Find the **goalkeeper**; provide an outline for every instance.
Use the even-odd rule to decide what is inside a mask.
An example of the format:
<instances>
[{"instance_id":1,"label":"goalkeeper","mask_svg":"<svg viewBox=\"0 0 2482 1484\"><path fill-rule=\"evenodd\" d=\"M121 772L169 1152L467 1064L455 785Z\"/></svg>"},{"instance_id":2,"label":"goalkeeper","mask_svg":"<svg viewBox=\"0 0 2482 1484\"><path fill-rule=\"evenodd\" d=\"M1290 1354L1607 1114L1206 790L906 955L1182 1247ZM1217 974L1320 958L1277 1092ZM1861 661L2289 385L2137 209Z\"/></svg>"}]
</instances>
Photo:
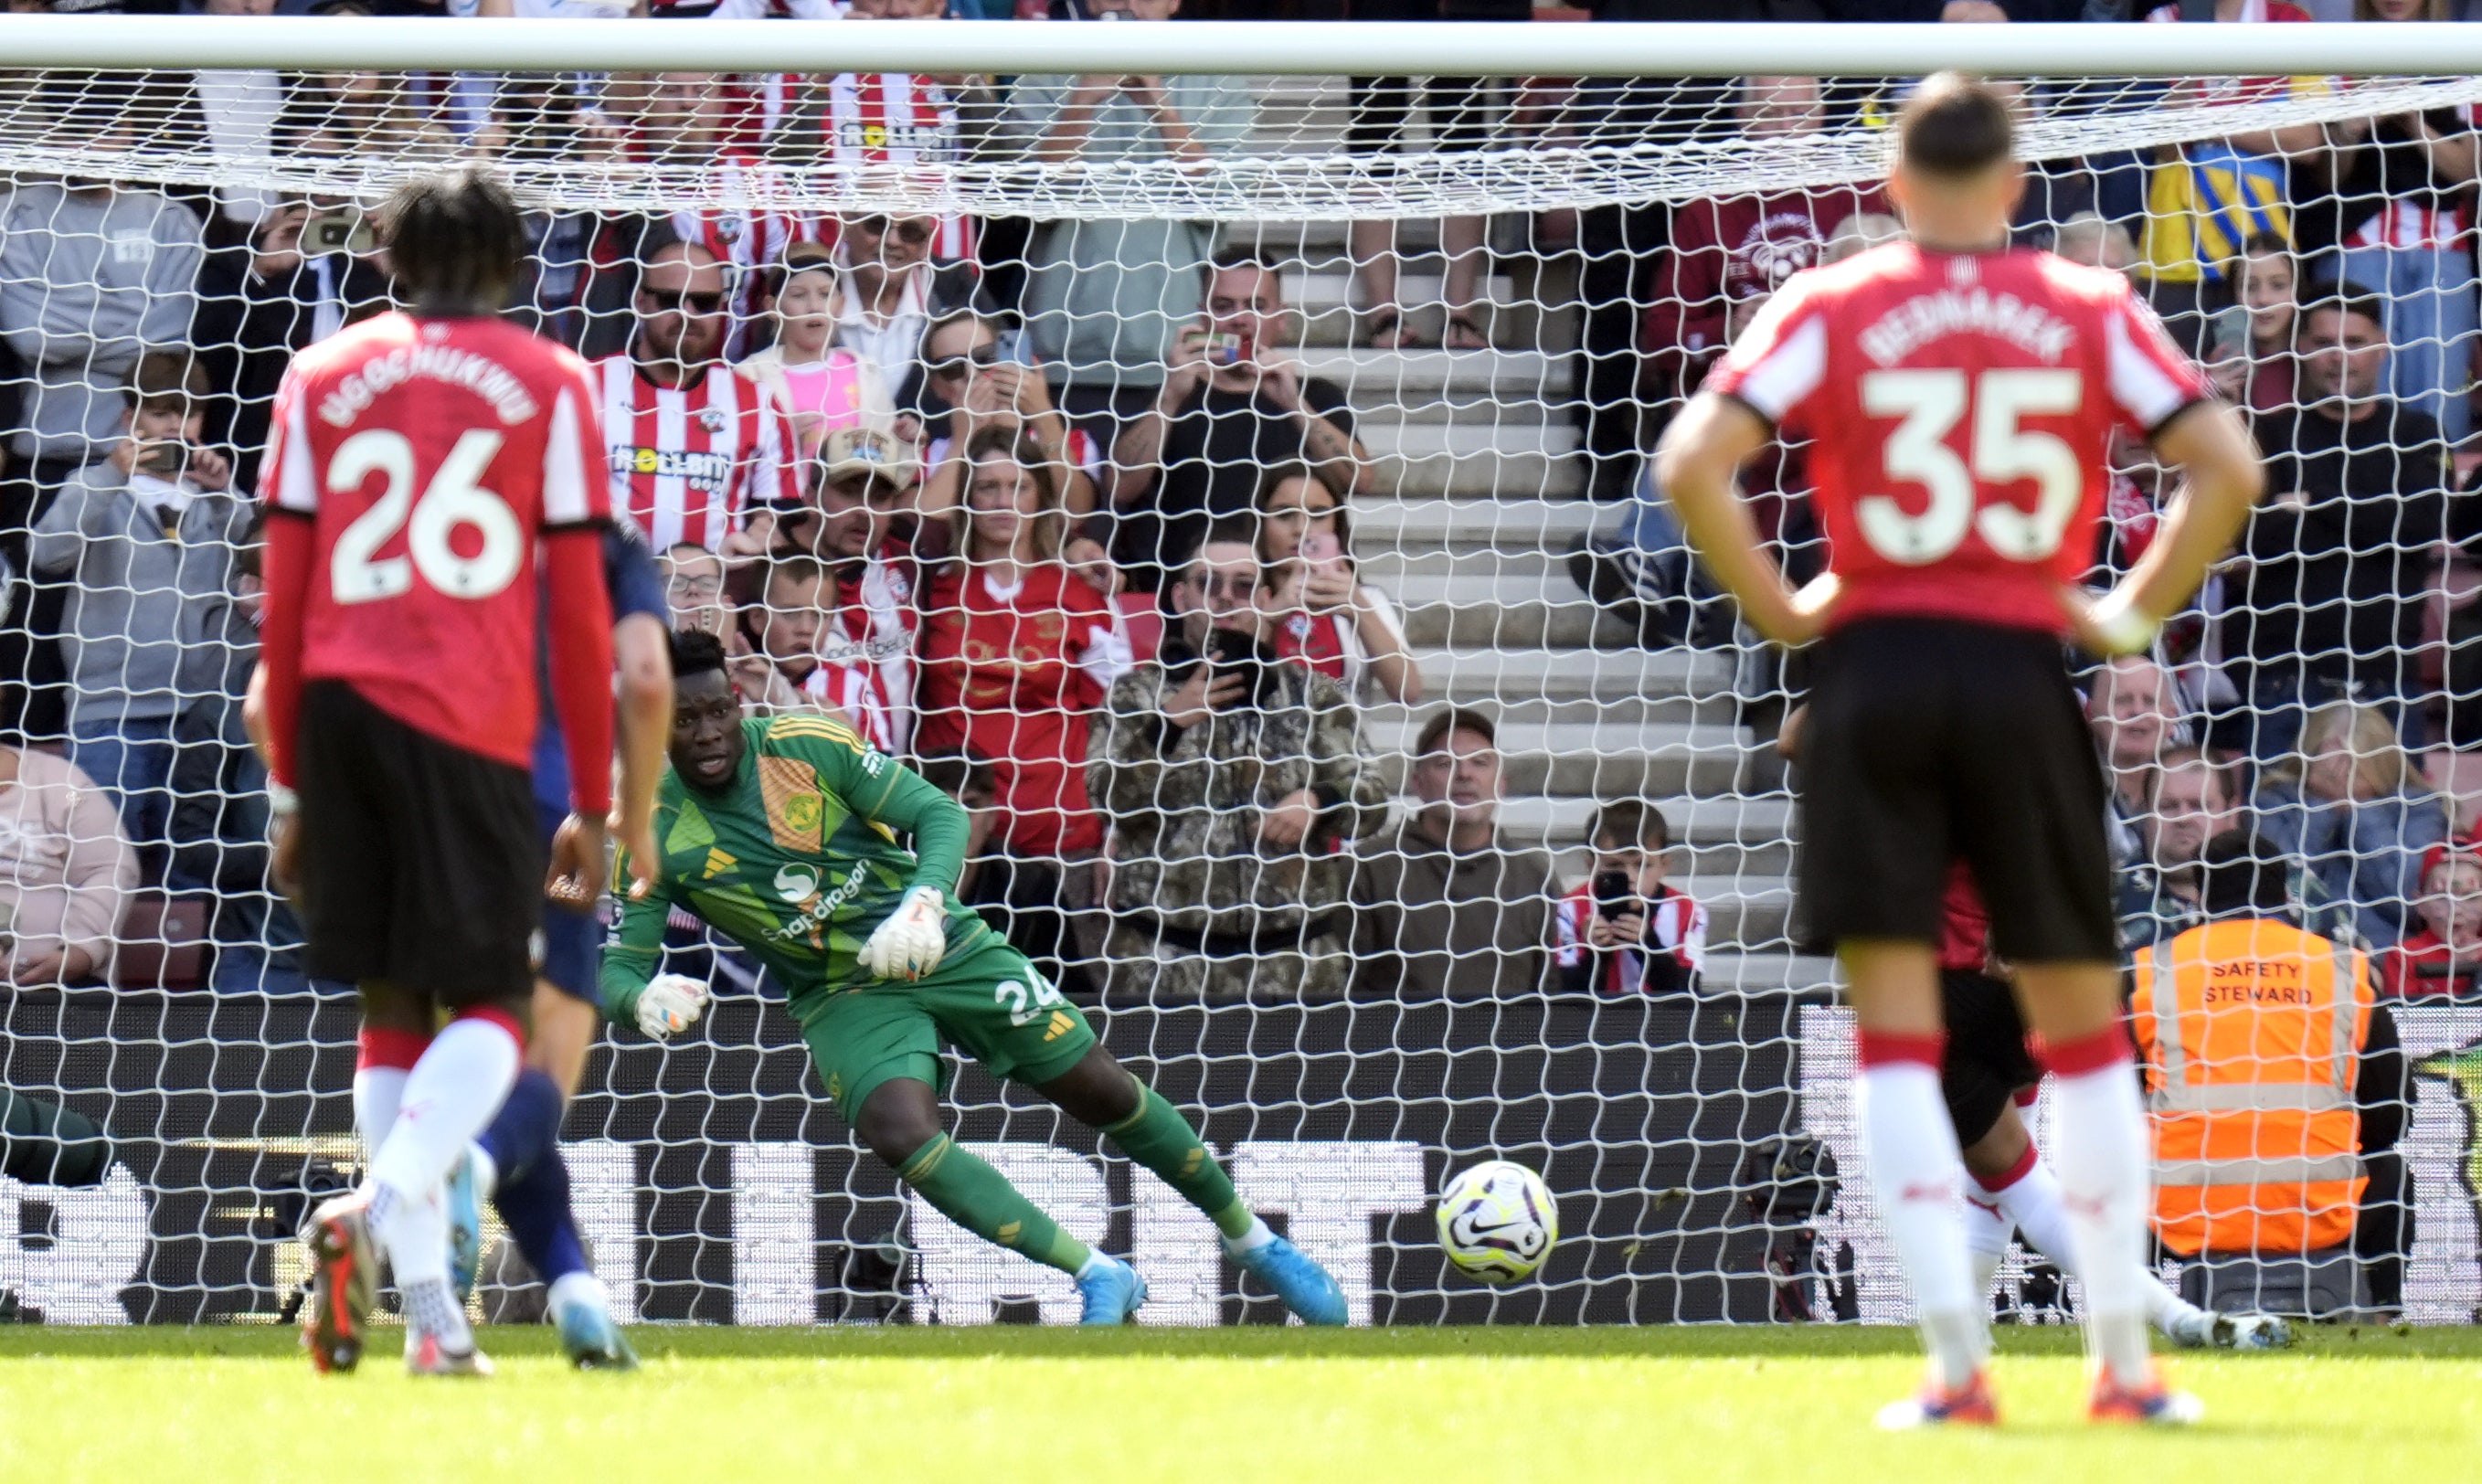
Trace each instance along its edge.
<instances>
[{"instance_id":1,"label":"goalkeeper","mask_svg":"<svg viewBox=\"0 0 2482 1484\"><path fill-rule=\"evenodd\" d=\"M1332 1276L1251 1212L1184 1116L1104 1051L1077 1009L953 895L968 837L967 813L951 799L828 717L789 715L745 721L713 636L690 631L671 639L675 701L668 768L659 787L653 835L659 854L653 890L624 903L618 940L606 952L599 981L607 1016L633 1024L658 961L669 905L682 906L758 958L782 984L829 1095L861 1140L930 1204L977 1235L1075 1277L1085 1324L1121 1324L1145 1301L1146 1283L1129 1265L1081 1243L940 1127L941 1044L954 1043L996 1075L1028 1084L1157 1175L1216 1222L1228 1253L1308 1324L1345 1323L1347 1303Z\"/></svg>"}]
</instances>

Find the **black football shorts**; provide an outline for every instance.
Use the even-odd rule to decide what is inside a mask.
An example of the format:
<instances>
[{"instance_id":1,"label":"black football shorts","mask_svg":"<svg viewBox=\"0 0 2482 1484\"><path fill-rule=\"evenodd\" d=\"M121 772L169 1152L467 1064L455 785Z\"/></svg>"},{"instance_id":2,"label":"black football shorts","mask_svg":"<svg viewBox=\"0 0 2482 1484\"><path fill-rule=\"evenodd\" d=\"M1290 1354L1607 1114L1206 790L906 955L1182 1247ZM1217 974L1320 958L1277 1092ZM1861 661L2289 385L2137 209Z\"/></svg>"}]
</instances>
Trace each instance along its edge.
<instances>
[{"instance_id":1,"label":"black football shorts","mask_svg":"<svg viewBox=\"0 0 2482 1484\"><path fill-rule=\"evenodd\" d=\"M305 684L301 711L298 775L300 855L307 970L311 975L357 983L382 982L427 994L448 1009L497 1002L530 994L543 906L547 861L527 770L460 749L394 718L342 681Z\"/></svg>"},{"instance_id":2,"label":"black football shorts","mask_svg":"<svg viewBox=\"0 0 2482 1484\"><path fill-rule=\"evenodd\" d=\"M1941 1070L1942 1093L1961 1146L1971 1146L1990 1131L2020 1090L2039 1082L2041 1073L2028 1047L2026 1027L2011 986L1996 977L1969 970L1941 970L1941 985L1946 1035L1945 1060Z\"/></svg>"},{"instance_id":3,"label":"black football shorts","mask_svg":"<svg viewBox=\"0 0 2482 1484\"><path fill-rule=\"evenodd\" d=\"M2058 639L2039 632L1937 619L1864 619L1829 634L1817 647L1799 767L1800 887L1808 931L1819 939L1939 941L1949 863L1966 860L1990 912L1993 950L2003 960L2023 964L2117 963L2119 956L2111 896L2106 787Z\"/></svg>"}]
</instances>

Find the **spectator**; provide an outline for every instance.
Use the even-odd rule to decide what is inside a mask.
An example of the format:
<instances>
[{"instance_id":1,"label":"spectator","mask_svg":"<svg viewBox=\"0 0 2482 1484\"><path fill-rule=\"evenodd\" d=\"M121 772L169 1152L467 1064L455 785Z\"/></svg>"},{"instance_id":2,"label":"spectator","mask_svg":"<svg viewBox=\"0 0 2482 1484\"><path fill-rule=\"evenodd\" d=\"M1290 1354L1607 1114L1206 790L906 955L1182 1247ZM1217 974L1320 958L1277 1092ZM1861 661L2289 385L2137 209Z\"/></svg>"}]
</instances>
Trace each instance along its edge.
<instances>
[{"instance_id":1,"label":"spectator","mask_svg":"<svg viewBox=\"0 0 2482 1484\"><path fill-rule=\"evenodd\" d=\"M303 934L291 908L273 888L268 843L271 824L264 764L252 746L244 718L245 699L258 657L258 627L263 591L259 545L253 529L235 554L230 590L206 603L202 643L181 655L181 709L174 722L169 833L172 847L165 883L172 891L201 894L208 904L207 933L217 947L209 982L222 994L279 993L303 985L295 956Z\"/></svg>"},{"instance_id":2,"label":"spectator","mask_svg":"<svg viewBox=\"0 0 2482 1484\"><path fill-rule=\"evenodd\" d=\"M1836 263L1887 243L1903 239L1906 233L1902 223L1893 216L1879 212L1860 212L1846 218L1830 233L1819 258L1820 265Z\"/></svg>"},{"instance_id":3,"label":"spectator","mask_svg":"<svg viewBox=\"0 0 2482 1484\"><path fill-rule=\"evenodd\" d=\"M970 472L965 506L952 517L958 555L930 576L923 605L915 751L923 755L970 755L990 761L1002 810L995 830L1003 860L987 865L978 889L986 902L1029 903L1042 920L1028 929L1050 946L1042 957L1066 966L1076 957L1068 916L1094 906L1091 861L1103 843L1103 823L1088 801L1086 771L1093 713L1131 663L1128 644L1104 595L1064 558L1069 528L1054 468L1040 449L994 430L976 435L966 453Z\"/></svg>"},{"instance_id":4,"label":"spectator","mask_svg":"<svg viewBox=\"0 0 2482 1484\"><path fill-rule=\"evenodd\" d=\"M119 437L120 389L146 350L181 346L191 324L203 244L198 218L160 191L144 185L72 177L18 184L0 214L0 336L27 378L18 424L9 432L14 477L0 486L0 537L11 557L58 487ZM145 111L160 99L161 84L121 74L95 74L65 113L64 131L92 130L78 145L91 150L127 149L141 141Z\"/></svg>"},{"instance_id":5,"label":"spectator","mask_svg":"<svg viewBox=\"0 0 2482 1484\"><path fill-rule=\"evenodd\" d=\"M1591 875L1564 897L1557 918L1556 961L1566 994L1668 994L1697 990L1705 951L1708 914L1697 902L1666 882L1671 828L1661 812L1634 800L1598 807L1590 836L1594 857Z\"/></svg>"},{"instance_id":6,"label":"spectator","mask_svg":"<svg viewBox=\"0 0 2482 1484\"><path fill-rule=\"evenodd\" d=\"M1352 701L1333 679L1303 667L1281 664L1267 640L1263 600L1272 573L1257 558L1249 522L1219 523L1171 593L1179 623L1158 659L1138 666L1114 683L1089 765L1090 790L1112 817L1112 926L1105 953L1111 989L1178 998L1240 999L1258 990L1305 998L1340 998L1351 986L1353 932L1348 897L1354 863L1342 847L1385 821L1386 791L1363 752Z\"/></svg>"},{"instance_id":7,"label":"spectator","mask_svg":"<svg viewBox=\"0 0 2482 1484\"><path fill-rule=\"evenodd\" d=\"M733 627L731 610L726 602L726 575L723 560L696 543L678 543L659 557L673 628L681 630L700 630L726 639Z\"/></svg>"},{"instance_id":8,"label":"spectator","mask_svg":"<svg viewBox=\"0 0 2482 1484\"><path fill-rule=\"evenodd\" d=\"M2210 841L2204 855L2205 922L2135 960L2132 1021L2150 1096L2154 1147L2155 1235L2169 1252L2182 1259L2249 1259L2293 1274L2286 1286L2320 1287L2299 1266L2349 1250L2378 1308L2400 1307L2403 1259L2411 1233L2403 1161L2395 1151L2410 1101L2410 1079L2390 1014L2376 998L2367 956L2298 927L2289 917L2288 867L2248 836L2228 833ZM2307 1305L2310 1313L2358 1307L2355 1283L2338 1283L2336 1302ZM2247 1268L2233 1288L2254 1288Z\"/></svg>"},{"instance_id":9,"label":"spectator","mask_svg":"<svg viewBox=\"0 0 2482 1484\"><path fill-rule=\"evenodd\" d=\"M2067 260L2126 275L2138 264L2137 247L2124 226L2090 211L2077 213L2061 222L2054 231L2051 252Z\"/></svg>"},{"instance_id":10,"label":"spectator","mask_svg":"<svg viewBox=\"0 0 2482 1484\"><path fill-rule=\"evenodd\" d=\"M0 745L0 920L8 924L0 953L0 979L17 987L88 983L109 974L115 948L114 936L128 895L141 885L136 853L121 834L111 801L74 764L41 751Z\"/></svg>"},{"instance_id":11,"label":"spectator","mask_svg":"<svg viewBox=\"0 0 2482 1484\"><path fill-rule=\"evenodd\" d=\"M2394 944L2406 927L2409 904L2418 894L2424 855L2448 835L2447 808L2411 762L2385 712L2374 706L2337 701L2310 712L2302 731L2299 754L2269 769L2254 799L2261 837L2300 861L2332 900L2347 907L2354 933L2368 946Z\"/></svg>"},{"instance_id":12,"label":"spectator","mask_svg":"<svg viewBox=\"0 0 2482 1484\"><path fill-rule=\"evenodd\" d=\"M2167 748L2152 774L2146 810L2136 819L2140 855L2120 872L2119 893L2123 947L2139 951L2177 935L2204 920L2201 886L2195 866L2208 838L2245 826L2237 792L2229 770L2191 747Z\"/></svg>"},{"instance_id":13,"label":"spectator","mask_svg":"<svg viewBox=\"0 0 2482 1484\"><path fill-rule=\"evenodd\" d=\"M910 746L914 685L911 656L919 616L911 600L917 584L913 559L895 540L894 522L911 506L914 476L912 462L892 438L872 429L851 429L832 435L821 454L817 505L788 517L779 533L786 543L812 555L829 569L836 597L818 644L826 695L881 751L903 756Z\"/></svg>"},{"instance_id":14,"label":"spectator","mask_svg":"<svg viewBox=\"0 0 2482 1484\"><path fill-rule=\"evenodd\" d=\"M2453 105L2377 118L2343 119L2328 124L2334 190L2297 212L2295 243L2306 258L2321 260L2334 250L2337 276L2376 289L2386 319L2390 392L2396 401L2432 418L2451 443L2460 443L2471 427L2467 400L2477 331L2474 189L2478 177L2476 134L2467 112ZM2354 18L2365 21L2420 21L2442 8L2419 0L2358 0Z\"/></svg>"},{"instance_id":15,"label":"spectator","mask_svg":"<svg viewBox=\"0 0 2482 1484\"><path fill-rule=\"evenodd\" d=\"M839 318L838 284L832 251L816 244L801 242L785 252L775 290L760 301L775 322L774 343L738 362L737 371L771 393L787 414L795 444L804 458L813 458L832 432L858 428L885 428L893 419L894 408L880 369L832 340Z\"/></svg>"},{"instance_id":16,"label":"spectator","mask_svg":"<svg viewBox=\"0 0 2482 1484\"><path fill-rule=\"evenodd\" d=\"M822 664L821 640L829 614L835 604L834 579L814 557L794 553L769 562L757 602L743 609L739 631L728 646L732 655L729 668L746 708L760 714L830 710L850 723L834 705L835 676Z\"/></svg>"},{"instance_id":17,"label":"spectator","mask_svg":"<svg viewBox=\"0 0 2482 1484\"><path fill-rule=\"evenodd\" d=\"M1298 660L1342 684L1348 695L1360 700L1375 691L1393 702L1412 705L1422 698L1422 676L1409 649L1395 605L1380 590L1361 582L1352 554L1348 517L1337 497L1304 465L1290 464L1268 470L1259 503L1259 550L1272 574L1270 641L1280 658Z\"/></svg>"},{"instance_id":18,"label":"spectator","mask_svg":"<svg viewBox=\"0 0 2482 1484\"><path fill-rule=\"evenodd\" d=\"M2256 412L2269 412L2293 406L2299 399L2299 364L2295 337L2299 323L2297 258L2280 236L2261 234L2252 237L2227 277L2238 284L2238 303L2219 318L2215 332L2216 366L2235 363L2233 381L2218 385L2233 403Z\"/></svg>"},{"instance_id":19,"label":"spectator","mask_svg":"<svg viewBox=\"0 0 2482 1484\"><path fill-rule=\"evenodd\" d=\"M278 381L293 355L388 305L389 278L352 239L334 241L333 232L345 220L322 208L320 240L304 243L304 232L314 214L310 202L294 199L277 204L256 225L249 242L210 252L199 274L197 308L189 334L215 396L208 410L204 439L236 450L236 484L254 490L259 457L268 439L270 411Z\"/></svg>"},{"instance_id":20,"label":"spectator","mask_svg":"<svg viewBox=\"0 0 2482 1484\"><path fill-rule=\"evenodd\" d=\"M1264 469L1303 463L1339 498L1371 491L1374 472L1341 388L1322 379L1304 376L1297 361L1281 350L1291 323L1274 264L1245 252L1226 251L1214 262L1205 315L1180 331L1169 352L1170 368L1150 408L1122 426L1112 447L1113 504L1119 517L1113 554L1135 589L1152 592L1184 564L1212 519L1254 511Z\"/></svg>"},{"instance_id":21,"label":"spectator","mask_svg":"<svg viewBox=\"0 0 2482 1484\"><path fill-rule=\"evenodd\" d=\"M417 101L412 74L399 71L353 70L303 74L296 82L275 130L284 153L333 158L365 152L403 159L413 165L442 166L463 151L457 134ZM329 8L331 14L369 16L374 9L356 0L344 0Z\"/></svg>"},{"instance_id":22,"label":"spectator","mask_svg":"<svg viewBox=\"0 0 2482 1484\"><path fill-rule=\"evenodd\" d=\"M2428 415L2398 404L2383 390L2388 353L2379 307L2366 291L2346 283L2332 288L2304 307L2303 407L2262 415L2255 421L2271 494L2253 514L2241 545L2248 562L2236 612L2227 620L2226 648L2239 658L2235 682L2255 712L2252 755L2269 762L2290 749L2305 709L2347 694L2398 706L2416 672L2410 660L2421 649L2424 596L2447 539L2449 454ZM2421 718L2408 711L2403 718L2408 736L2418 740Z\"/></svg>"},{"instance_id":23,"label":"spectator","mask_svg":"<svg viewBox=\"0 0 2482 1484\"><path fill-rule=\"evenodd\" d=\"M2290 240L2292 229L2288 174L2295 161L2307 166L2327 146L2323 125L2312 120L2162 148L2150 177L2141 242L2141 275L2151 300L2176 337L2195 353L2205 350L2204 311L2223 286L2224 270L2250 237L2264 232ZM2186 79L2173 90L2175 102L2191 107L2271 101L2292 94L2325 92L2329 85L2320 77L2218 78ZM2215 23L2304 23L2310 16L2288 0L2213 0ZM2177 23L2188 18L2191 4L2160 4L2144 16L2151 23Z\"/></svg>"},{"instance_id":24,"label":"spectator","mask_svg":"<svg viewBox=\"0 0 2482 1484\"><path fill-rule=\"evenodd\" d=\"M1386 998L1530 998L1545 992L1559 888L1554 861L1544 850L1512 848L1498 833L1502 766L1491 719L1465 708L1444 708L1423 726L1416 742L1411 781L1422 807L1412 816L1358 844L1353 897L1357 910L1358 984L1362 994Z\"/></svg>"},{"instance_id":25,"label":"spectator","mask_svg":"<svg viewBox=\"0 0 2482 1484\"><path fill-rule=\"evenodd\" d=\"M1672 247L1657 269L1655 300L1646 318L1643 339L1652 382L1647 400L1666 404L1694 390L1707 364L1729 343L1732 310L1772 294L1790 275L1820 263L1829 237L1848 219L1888 209L1877 185L1807 188L1717 197L1684 203L1676 209L1671 225ZM1819 134L1826 126L1820 80L1803 76L1756 76L1743 79L1735 111L1743 137L1758 140Z\"/></svg>"},{"instance_id":26,"label":"spectator","mask_svg":"<svg viewBox=\"0 0 2482 1484\"><path fill-rule=\"evenodd\" d=\"M1492 116L1503 103L1503 83L1477 77L1355 77L1349 83L1346 147L1358 154L1384 155L1391 149L1415 149L1407 132L1417 112L1427 119L1430 136L1425 154L1472 153L1490 147L1494 132ZM1362 342L1375 349L1409 350L1419 344L1406 322L1399 278L1402 262L1396 221L1374 219L1353 222L1348 243L1364 309ZM1478 285L1488 258L1485 249L1486 216L1448 216L1439 223L1445 319L1438 344L1451 351L1487 350L1491 343L1482 322ZM1350 11L1355 20L1530 20L1530 0L1352 0Z\"/></svg>"},{"instance_id":27,"label":"spectator","mask_svg":"<svg viewBox=\"0 0 2482 1484\"><path fill-rule=\"evenodd\" d=\"M944 229L940 218L927 215L894 216L875 213L844 217L835 249L840 276L836 341L881 370L901 410L919 408L923 392L918 357L932 320L961 309L994 310L982 289L980 273L971 262L933 254Z\"/></svg>"},{"instance_id":28,"label":"spectator","mask_svg":"<svg viewBox=\"0 0 2482 1484\"><path fill-rule=\"evenodd\" d=\"M206 382L185 356L157 352L143 358L124 390L123 436L104 459L73 476L35 527L29 548L32 571L66 585L65 646L70 681L68 758L114 798L127 835L145 849L167 839L174 720L182 700L177 682L184 655L207 642L206 622L228 591L234 551L250 521L247 508L229 492L231 466L222 455L199 444Z\"/></svg>"},{"instance_id":29,"label":"spectator","mask_svg":"<svg viewBox=\"0 0 2482 1484\"><path fill-rule=\"evenodd\" d=\"M1050 221L1038 226L1029 250L1025 307L1030 333L1072 418L1133 413L1157 391L1172 367L1179 331L1200 312L1200 278L1213 241L1208 224L1168 217ZM1077 161L1096 169L1167 161L1197 166L1238 146L1250 132L1254 107L1247 79L1235 76L1020 76L1010 97L1010 112L1035 158L1046 163ZM1123 13L1150 22L1171 19L1180 0L1131 0Z\"/></svg>"},{"instance_id":30,"label":"spectator","mask_svg":"<svg viewBox=\"0 0 2482 1484\"><path fill-rule=\"evenodd\" d=\"M2147 656L2120 656L2095 672L2087 695L2088 719L2112 786L2113 814L2124 835L2145 810L2152 774L2167 749L2189 742L2180 695L2170 673ZM2122 844L2134 844L2133 835Z\"/></svg>"},{"instance_id":31,"label":"spectator","mask_svg":"<svg viewBox=\"0 0 2482 1484\"><path fill-rule=\"evenodd\" d=\"M2474 996L2478 972L2482 972L2482 857L2475 856L2470 842L2451 842L2433 847L2425 858L2420 894L2411 906L2416 930L2377 957L2379 994L2396 1002Z\"/></svg>"},{"instance_id":32,"label":"spectator","mask_svg":"<svg viewBox=\"0 0 2482 1484\"><path fill-rule=\"evenodd\" d=\"M1100 451L1094 439L1057 411L1050 386L1038 368L1004 356L1000 322L972 309L956 309L934 318L924 334L920 369L921 402L927 411L946 410L944 418L935 417L925 451L930 467L920 504L925 515L954 510L962 500L965 478L964 450L977 433L990 428L1025 438L1043 451L1062 485L1064 508L1073 517L1087 517L1097 507L1097 480L1103 472Z\"/></svg>"},{"instance_id":33,"label":"spectator","mask_svg":"<svg viewBox=\"0 0 2482 1484\"><path fill-rule=\"evenodd\" d=\"M796 502L795 457L782 411L722 360L726 323L726 274L712 252L695 244L675 243L657 249L645 266L634 301L639 323L626 351L593 363L606 437L611 446L615 508L636 522L659 551L687 541L734 558L760 555L768 550L777 515Z\"/></svg>"}]
</instances>

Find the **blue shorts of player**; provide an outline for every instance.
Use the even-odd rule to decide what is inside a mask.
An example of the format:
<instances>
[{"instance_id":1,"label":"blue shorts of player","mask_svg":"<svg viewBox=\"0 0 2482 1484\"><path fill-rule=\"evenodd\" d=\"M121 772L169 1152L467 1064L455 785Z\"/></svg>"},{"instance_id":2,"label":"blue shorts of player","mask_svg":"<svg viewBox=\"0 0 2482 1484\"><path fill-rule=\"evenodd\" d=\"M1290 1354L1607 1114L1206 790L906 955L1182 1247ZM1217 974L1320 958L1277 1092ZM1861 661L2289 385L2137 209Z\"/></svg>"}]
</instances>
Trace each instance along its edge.
<instances>
[{"instance_id":1,"label":"blue shorts of player","mask_svg":"<svg viewBox=\"0 0 2482 1484\"><path fill-rule=\"evenodd\" d=\"M599 953L605 934L599 915L594 911L574 911L545 902L542 913L543 948L540 975L561 993L600 1009L597 992ZM537 801L546 848L567 812Z\"/></svg>"}]
</instances>

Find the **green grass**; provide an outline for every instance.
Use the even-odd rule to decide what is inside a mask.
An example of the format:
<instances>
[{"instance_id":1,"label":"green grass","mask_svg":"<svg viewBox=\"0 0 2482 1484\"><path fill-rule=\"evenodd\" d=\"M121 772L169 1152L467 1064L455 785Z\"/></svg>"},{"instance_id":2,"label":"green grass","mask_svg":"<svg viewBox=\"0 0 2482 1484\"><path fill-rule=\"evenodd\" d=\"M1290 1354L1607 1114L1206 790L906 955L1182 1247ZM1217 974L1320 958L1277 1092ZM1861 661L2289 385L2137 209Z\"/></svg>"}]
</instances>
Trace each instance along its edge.
<instances>
[{"instance_id":1,"label":"green grass","mask_svg":"<svg viewBox=\"0 0 2482 1484\"><path fill-rule=\"evenodd\" d=\"M38 1481L395 1480L801 1480L804 1484L1275 1481L1664 1480L2034 1484L2049 1480L2239 1484L2469 1478L2482 1468L2482 1331L2316 1331L2302 1350L2278 1356L2178 1356L2172 1369L2210 1406L2208 1426L2186 1436L2089 1429L2080 1421L2081 1370L2073 1333L2004 1331L1998 1378L2009 1425L1993 1434L1886 1437L1869 1429L1869 1415L1917 1379L1913 1340L1905 1331L1832 1329L1393 1330L1317 1334L1269 1328L1090 1334L1059 1329L755 1331L662 1328L635 1333L648 1367L635 1377L569 1373L543 1330L488 1332L502 1373L486 1384L409 1384L396 1369L389 1334L357 1377L314 1377L285 1333L263 1329L0 1331L0 1479Z\"/></svg>"}]
</instances>

